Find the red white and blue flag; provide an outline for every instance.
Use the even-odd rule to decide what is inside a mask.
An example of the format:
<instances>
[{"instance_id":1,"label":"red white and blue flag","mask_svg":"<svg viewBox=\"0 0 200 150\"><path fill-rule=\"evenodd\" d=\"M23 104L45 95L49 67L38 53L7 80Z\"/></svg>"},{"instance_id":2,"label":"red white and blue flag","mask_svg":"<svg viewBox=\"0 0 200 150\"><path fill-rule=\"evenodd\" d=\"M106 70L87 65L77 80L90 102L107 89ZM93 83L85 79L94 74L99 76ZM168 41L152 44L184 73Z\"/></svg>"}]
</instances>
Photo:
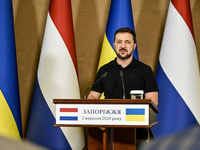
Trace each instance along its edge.
<instances>
[{"instance_id":1,"label":"red white and blue flag","mask_svg":"<svg viewBox=\"0 0 200 150\"><path fill-rule=\"evenodd\" d=\"M200 82L199 69L196 48L195 44L193 27L192 23L192 19L189 0L171 0L169 6L168 14L167 19L159 58L159 62L157 70L156 78L159 89L159 102L158 107L160 111L158 115L158 125L154 126L152 129L155 138L159 138L164 137L169 135L186 129L195 125L199 125L200 121Z\"/></svg>"},{"instance_id":2,"label":"red white and blue flag","mask_svg":"<svg viewBox=\"0 0 200 150\"><path fill-rule=\"evenodd\" d=\"M62 121L78 121L78 108L60 108L60 118L58 118Z\"/></svg>"},{"instance_id":3,"label":"red white and blue flag","mask_svg":"<svg viewBox=\"0 0 200 150\"><path fill-rule=\"evenodd\" d=\"M27 132L27 139L46 147L50 149L63 149L70 150L68 149L78 150L83 149L85 145L84 136L84 132L83 128L77 127L54 127L54 124L56 124L55 116L56 111L56 107L53 103L53 99L57 98L72 99L79 99L80 95L78 79L75 46L72 17L71 4L71 0L51 0L50 3L43 42L37 75L37 77L30 115Z\"/></svg>"}]
</instances>

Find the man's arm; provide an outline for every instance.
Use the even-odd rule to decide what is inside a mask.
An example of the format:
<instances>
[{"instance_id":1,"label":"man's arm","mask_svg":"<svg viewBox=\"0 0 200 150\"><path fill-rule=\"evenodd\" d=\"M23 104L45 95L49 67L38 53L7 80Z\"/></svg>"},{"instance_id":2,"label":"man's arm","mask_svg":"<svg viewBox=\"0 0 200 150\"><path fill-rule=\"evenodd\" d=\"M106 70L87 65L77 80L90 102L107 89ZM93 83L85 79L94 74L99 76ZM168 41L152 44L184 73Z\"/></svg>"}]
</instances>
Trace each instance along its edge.
<instances>
[{"instance_id":1,"label":"man's arm","mask_svg":"<svg viewBox=\"0 0 200 150\"><path fill-rule=\"evenodd\" d=\"M89 95L88 95L87 99L100 99L102 93L101 93L94 91L90 91Z\"/></svg>"},{"instance_id":2,"label":"man's arm","mask_svg":"<svg viewBox=\"0 0 200 150\"><path fill-rule=\"evenodd\" d=\"M158 92L148 92L150 93L145 93L145 99L151 99L157 107L158 103Z\"/></svg>"}]
</instances>

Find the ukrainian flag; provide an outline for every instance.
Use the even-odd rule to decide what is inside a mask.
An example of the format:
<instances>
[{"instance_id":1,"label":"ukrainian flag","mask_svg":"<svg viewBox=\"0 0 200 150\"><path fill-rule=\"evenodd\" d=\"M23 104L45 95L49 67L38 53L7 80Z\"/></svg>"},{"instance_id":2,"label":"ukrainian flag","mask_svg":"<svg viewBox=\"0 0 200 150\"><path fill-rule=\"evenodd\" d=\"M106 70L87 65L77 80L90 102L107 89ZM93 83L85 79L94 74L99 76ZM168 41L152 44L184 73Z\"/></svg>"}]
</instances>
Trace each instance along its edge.
<instances>
[{"instance_id":1,"label":"ukrainian flag","mask_svg":"<svg viewBox=\"0 0 200 150\"><path fill-rule=\"evenodd\" d=\"M16 54L15 43L14 30L13 15L12 0L2 0L0 6L0 134L4 136L16 139L21 139L22 133L21 117L20 108L19 91L18 82L17 65Z\"/></svg>"},{"instance_id":2,"label":"ukrainian flag","mask_svg":"<svg viewBox=\"0 0 200 150\"><path fill-rule=\"evenodd\" d=\"M115 58L116 56L113 45L114 41L114 35L116 30L123 27L128 27L135 31L134 26L134 24L132 10L131 0L112 0L111 3L109 15L107 23L106 31L104 35L104 38L101 53L99 62L98 69L105 64L109 62ZM138 58L137 46L134 52L133 53L133 57L134 55L135 59L139 59Z\"/></svg>"},{"instance_id":3,"label":"ukrainian flag","mask_svg":"<svg viewBox=\"0 0 200 150\"><path fill-rule=\"evenodd\" d=\"M126 121L145 121L145 109L141 108L142 109L138 108L127 108L126 111Z\"/></svg>"}]
</instances>

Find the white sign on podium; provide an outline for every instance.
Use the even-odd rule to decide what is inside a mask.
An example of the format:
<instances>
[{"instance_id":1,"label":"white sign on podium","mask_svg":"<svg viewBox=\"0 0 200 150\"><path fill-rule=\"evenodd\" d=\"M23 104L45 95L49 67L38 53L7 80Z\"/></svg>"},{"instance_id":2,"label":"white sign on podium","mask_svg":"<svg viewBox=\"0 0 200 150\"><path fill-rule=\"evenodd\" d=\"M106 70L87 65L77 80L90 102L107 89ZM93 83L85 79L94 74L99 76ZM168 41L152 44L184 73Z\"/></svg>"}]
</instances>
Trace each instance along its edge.
<instances>
[{"instance_id":1,"label":"white sign on podium","mask_svg":"<svg viewBox=\"0 0 200 150\"><path fill-rule=\"evenodd\" d=\"M72 125L70 124L79 125L149 125L149 105L147 104L140 104L136 105L132 104L56 104L56 124L65 125Z\"/></svg>"}]
</instances>

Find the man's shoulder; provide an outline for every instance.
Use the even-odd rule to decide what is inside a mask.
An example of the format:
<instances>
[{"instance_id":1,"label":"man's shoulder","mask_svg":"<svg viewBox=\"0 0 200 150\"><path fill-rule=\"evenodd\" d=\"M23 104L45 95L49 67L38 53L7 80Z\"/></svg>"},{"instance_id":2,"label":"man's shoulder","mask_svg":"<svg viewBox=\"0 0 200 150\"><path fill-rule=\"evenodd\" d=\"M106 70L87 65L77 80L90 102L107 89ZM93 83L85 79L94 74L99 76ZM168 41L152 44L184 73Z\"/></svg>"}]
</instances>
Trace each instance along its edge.
<instances>
[{"instance_id":1,"label":"man's shoulder","mask_svg":"<svg viewBox=\"0 0 200 150\"><path fill-rule=\"evenodd\" d=\"M138 60L134 60L136 61L138 66L140 67L147 68L152 68L150 66L143 62Z\"/></svg>"},{"instance_id":2,"label":"man's shoulder","mask_svg":"<svg viewBox=\"0 0 200 150\"><path fill-rule=\"evenodd\" d=\"M100 69L104 69L113 64L115 64L116 61L115 60L111 60L111 61L101 66Z\"/></svg>"}]
</instances>

